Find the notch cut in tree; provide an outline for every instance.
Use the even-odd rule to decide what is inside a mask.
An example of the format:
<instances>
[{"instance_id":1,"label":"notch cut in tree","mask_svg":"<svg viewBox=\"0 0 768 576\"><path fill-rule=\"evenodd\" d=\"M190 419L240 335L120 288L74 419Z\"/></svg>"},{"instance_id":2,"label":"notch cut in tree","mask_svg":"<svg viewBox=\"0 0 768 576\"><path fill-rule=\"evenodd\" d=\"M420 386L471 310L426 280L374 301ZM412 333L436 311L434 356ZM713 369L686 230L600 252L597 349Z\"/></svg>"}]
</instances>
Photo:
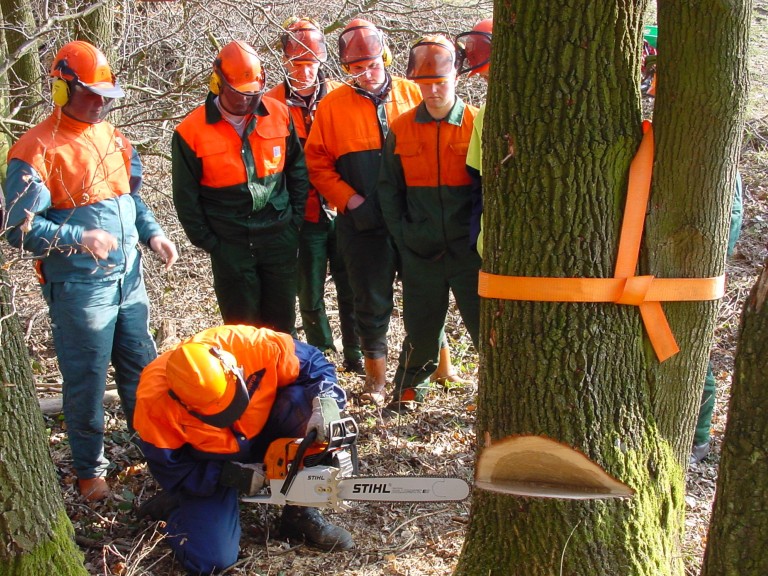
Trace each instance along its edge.
<instances>
[{"instance_id":1,"label":"notch cut in tree","mask_svg":"<svg viewBox=\"0 0 768 576\"><path fill-rule=\"evenodd\" d=\"M633 489L609 475L604 469L576 449L546 437L531 435L520 435L506 438L493 444L482 451L476 466L475 487L488 491L532 497L570 499L630 498L636 493Z\"/></svg>"}]
</instances>

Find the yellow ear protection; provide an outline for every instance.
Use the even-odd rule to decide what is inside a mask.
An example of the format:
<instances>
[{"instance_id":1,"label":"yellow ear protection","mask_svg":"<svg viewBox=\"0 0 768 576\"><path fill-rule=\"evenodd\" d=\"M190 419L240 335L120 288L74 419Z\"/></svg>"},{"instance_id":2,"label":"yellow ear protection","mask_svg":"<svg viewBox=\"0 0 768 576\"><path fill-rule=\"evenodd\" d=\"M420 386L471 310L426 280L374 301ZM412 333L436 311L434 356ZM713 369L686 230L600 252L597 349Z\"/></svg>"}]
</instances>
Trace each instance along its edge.
<instances>
[{"instance_id":1,"label":"yellow ear protection","mask_svg":"<svg viewBox=\"0 0 768 576\"><path fill-rule=\"evenodd\" d=\"M70 88L67 80L64 79L64 75L71 75L74 81L78 81L78 76L68 65L66 58L56 63L55 70L62 74L54 80L51 87L51 93L52 99L55 105L62 107L68 103L70 94Z\"/></svg>"},{"instance_id":2,"label":"yellow ear protection","mask_svg":"<svg viewBox=\"0 0 768 576\"><path fill-rule=\"evenodd\" d=\"M70 91L67 81L57 77L52 83L51 92L52 100L56 106L63 107L68 103Z\"/></svg>"},{"instance_id":3,"label":"yellow ear protection","mask_svg":"<svg viewBox=\"0 0 768 576\"><path fill-rule=\"evenodd\" d=\"M384 49L382 55L383 62L385 67L389 67L393 60L393 56L385 40Z\"/></svg>"},{"instance_id":4,"label":"yellow ear protection","mask_svg":"<svg viewBox=\"0 0 768 576\"><path fill-rule=\"evenodd\" d=\"M220 95L222 87L222 82L221 78L217 72L215 68L211 74L209 82L209 91L215 95Z\"/></svg>"}]
</instances>

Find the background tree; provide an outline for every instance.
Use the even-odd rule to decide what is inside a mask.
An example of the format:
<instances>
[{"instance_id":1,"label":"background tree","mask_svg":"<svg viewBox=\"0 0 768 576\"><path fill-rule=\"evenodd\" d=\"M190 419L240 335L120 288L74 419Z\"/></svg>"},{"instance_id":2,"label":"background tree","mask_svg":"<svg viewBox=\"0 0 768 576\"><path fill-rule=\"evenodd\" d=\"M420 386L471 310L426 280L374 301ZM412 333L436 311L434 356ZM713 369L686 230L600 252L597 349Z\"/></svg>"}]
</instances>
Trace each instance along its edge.
<instances>
[{"instance_id":1,"label":"background tree","mask_svg":"<svg viewBox=\"0 0 768 576\"><path fill-rule=\"evenodd\" d=\"M683 573L682 540L685 490L684 479L717 306L716 302L673 302L663 305L681 352L661 365L655 356L636 307L607 304L484 300L477 435L491 441L518 434L544 435L576 448L636 491L633 500L561 500L512 497L476 490L468 532L457 575L662 575ZM640 141L641 110L638 85L643 1L627 0L616 2L495 2L494 40L485 134L485 272L509 276L607 278L613 277L627 185L627 169ZM695 4L666 3L659 6L659 83L655 112L656 150L653 188L637 274L671 278L706 278L723 273L727 223L744 114L749 2L722 3L708 1Z\"/></svg>"},{"instance_id":2,"label":"background tree","mask_svg":"<svg viewBox=\"0 0 768 576\"><path fill-rule=\"evenodd\" d=\"M4 511L0 518L0 574L11 576L38 576L42 574L85 575L82 554L75 545L72 525L66 514L58 485L57 476L48 452L47 437L35 392L27 347L24 341L22 328L15 310L7 272L0 267L0 391L0 443L3 455L0 459L0 507Z\"/></svg>"},{"instance_id":3,"label":"background tree","mask_svg":"<svg viewBox=\"0 0 768 576\"><path fill-rule=\"evenodd\" d=\"M766 375L768 371L768 260L746 301L742 315L739 344L729 406L729 416L722 451L717 492L701 576L731 575L756 576L768 573L768 559L765 554L757 553L768 536L768 512L764 503L768 500L768 458L766 452L768 437L768 398L765 392Z\"/></svg>"},{"instance_id":4,"label":"background tree","mask_svg":"<svg viewBox=\"0 0 768 576\"><path fill-rule=\"evenodd\" d=\"M10 128L10 132L17 137L33 122L37 113L36 109L41 99L41 66L37 52L38 44L34 37L30 38L25 32L34 30L36 26L31 3L23 0L0 0L0 9L5 25L3 26L8 60L4 58L0 63L6 66L0 66L0 78L4 76L8 89L7 112L14 121Z\"/></svg>"}]
</instances>

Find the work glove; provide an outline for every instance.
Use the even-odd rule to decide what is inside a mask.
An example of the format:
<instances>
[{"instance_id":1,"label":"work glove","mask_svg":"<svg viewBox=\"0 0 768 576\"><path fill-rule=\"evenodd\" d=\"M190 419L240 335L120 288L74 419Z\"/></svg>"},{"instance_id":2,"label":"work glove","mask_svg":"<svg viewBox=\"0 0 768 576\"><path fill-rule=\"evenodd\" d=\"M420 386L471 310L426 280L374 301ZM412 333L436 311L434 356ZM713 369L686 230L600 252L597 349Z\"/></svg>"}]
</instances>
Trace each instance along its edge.
<instances>
[{"instance_id":1,"label":"work glove","mask_svg":"<svg viewBox=\"0 0 768 576\"><path fill-rule=\"evenodd\" d=\"M222 468L219 483L224 486L233 487L250 496L255 494L265 485L265 478L263 464L247 464L231 461L227 461Z\"/></svg>"},{"instance_id":2,"label":"work glove","mask_svg":"<svg viewBox=\"0 0 768 576\"><path fill-rule=\"evenodd\" d=\"M316 441L323 442L327 441L327 429L329 423L340 418L340 412L337 403L333 398L327 397L315 397L312 402L312 413L308 422L305 434L306 437L313 430L317 431Z\"/></svg>"}]
</instances>

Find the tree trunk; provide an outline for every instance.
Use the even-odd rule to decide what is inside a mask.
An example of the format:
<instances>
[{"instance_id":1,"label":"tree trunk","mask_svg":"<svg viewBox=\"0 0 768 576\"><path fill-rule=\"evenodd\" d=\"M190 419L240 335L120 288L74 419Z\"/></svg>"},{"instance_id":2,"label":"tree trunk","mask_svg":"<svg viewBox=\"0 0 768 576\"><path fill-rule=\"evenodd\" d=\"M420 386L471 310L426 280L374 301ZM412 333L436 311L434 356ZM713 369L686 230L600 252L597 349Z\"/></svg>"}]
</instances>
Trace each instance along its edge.
<instances>
[{"instance_id":1,"label":"tree trunk","mask_svg":"<svg viewBox=\"0 0 768 576\"><path fill-rule=\"evenodd\" d=\"M656 576L683 574L684 476L716 311L715 302L663 304L682 353L659 365L636 307L605 303L547 303L484 299L477 430L481 443L519 434L542 435L572 446L636 491L633 499L572 501L514 497L476 490L468 533L456 573L463 576L641 575ZM639 91L641 29L646 0L595 1L496 1L494 16L494 40L484 138L485 238L483 271L507 276L609 278L613 276L626 194L628 168L642 136ZM676 169L684 174L685 187L660 190L669 181L654 184L650 203L654 218L647 221L638 274L698 278L722 274L729 198L722 191L735 167L738 131L723 132L721 121L711 125L687 112L684 120L656 126L667 137L675 129L690 137L684 154L691 154L692 132L706 149L706 156L676 154ZM676 229L669 223L687 219L693 231L682 244L669 238ZM697 175L703 158L717 157L703 191ZM657 165L669 166L672 152L666 143L656 151ZM677 34L693 33L697 21L681 22L670 17L665 26L686 25ZM703 28L723 21L706 1L700 12L713 11ZM719 108L731 104L722 98L710 103L714 111L733 118ZM718 53L725 67L740 48L739 44L726 55ZM664 43L660 43L659 68L666 62ZM688 205L695 192L707 200ZM659 197L676 199L660 206ZM727 90L716 82L717 94Z\"/></svg>"},{"instance_id":2,"label":"tree trunk","mask_svg":"<svg viewBox=\"0 0 768 576\"><path fill-rule=\"evenodd\" d=\"M13 62L7 74L7 81L9 90L8 109L11 118L23 124L9 124L4 127L14 133L14 140L28 129L23 123L33 125L39 114L39 106L42 101L41 94L42 85L41 78L44 74L38 57L37 42L35 42ZM8 54L13 56L28 39L27 34L36 29L31 3L24 0L0 0L0 13L7 24L4 31Z\"/></svg>"},{"instance_id":3,"label":"tree trunk","mask_svg":"<svg viewBox=\"0 0 768 576\"><path fill-rule=\"evenodd\" d=\"M768 259L764 268L745 303L741 323L739 344L735 360L735 372L731 389L728 418L719 468L718 485L701 576L762 576L768 573L768 555L761 551L768 537L768 431L768 397L764 391L768 372Z\"/></svg>"},{"instance_id":4,"label":"tree trunk","mask_svg":"<svg viewBox=\"0 0 768 576\"><path fill-rule=\"evenodd\" d=\"M0 518L0 574L11 576L39 576L45 574L68 575L85 575L82 556L73 539L74 531L65 511L55 471L48 451L45 428L36 400L28 354L23 338L23 332L18 318L14 312L7 273L0 268L0 382L0 443L2 450L0 461L0 509L4 510Z\"/></svg>"},{"instance_id":5,"label":"tree trunk","mask_svg":"<svg viewBox=\"0 0 768 576\"><path fill-rule=\"evenodd\" d=\"M10 129L2 120L8 118L10 109L9 89L7 73L0 71L0 190L4 185L7 169L7 154L10 148L11 142L11 136ZM0 26L0 63L8 60L8 50L4 30ZM5 21L2 2L0 0L0 21ZM0 228L3 226L2 210L0 207ZM2 205L3 200L0 200L0 205Z\"/></svg>"},{"instance_id":6,"label":"tree trunk","mask_svg":"<svg viewBox=\"0 0 768 576\"><path fill-rule=\"evenodd\" d=\"M115 7L111 2L106 2L100 7L86 15L73 21L73 38L85 40L98 47L105 55L108 61L112 64L115 62L116 48L113 43L115 20Z\"/></svg>"}]
</instances>

